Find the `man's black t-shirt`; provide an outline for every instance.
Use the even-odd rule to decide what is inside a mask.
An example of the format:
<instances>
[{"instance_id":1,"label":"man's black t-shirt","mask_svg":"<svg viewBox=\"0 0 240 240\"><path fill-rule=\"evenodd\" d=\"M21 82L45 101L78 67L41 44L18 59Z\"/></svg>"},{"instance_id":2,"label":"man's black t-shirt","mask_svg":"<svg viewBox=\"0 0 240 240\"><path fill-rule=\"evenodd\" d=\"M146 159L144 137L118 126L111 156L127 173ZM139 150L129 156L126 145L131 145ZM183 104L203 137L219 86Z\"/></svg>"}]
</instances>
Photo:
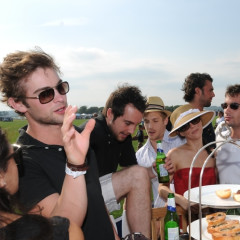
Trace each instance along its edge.
<instances>
[{"instance_id":1,"label":"man's black t-shirt","mask_svg":"<svg viewBox=\"0 0 240 240\"><path fill-rule=\"evenodd\" d=\"M32 207L49 195L56 193L60 194L65 176L66 155L63 146L55 145L47 145L33 138L26 133L24 129L21 129L18 141L19 144L29 146L23 150L24 166L24 176L20 179L19 190L21 201L24 204L28 207ZM85 176L87 190L88 204L87 213L82 228L86 240L99 239L110 240L114 239L113 229L106 209L102 195L96 161L94 153L90 148L87 155L87 159L89 167Z\"/></svg>"},{"instance_id":2,"label":"man's black t-shirt","mask_svg":"<svg viewBox=\"0 0 240 240\"><path fill-rule=\"evenodd\" d=\"M109 173L116 172L118 165L123 166L121 167L126 167L137 164L137 162L134 149L132 145L132 138L130 134L123 142L117 141L109 129L107 125L105 117L101 113L96 119L95 117L96 123L94 129L91 134L90 139L90 147L94 150L97 160L98 167L99 171L99 175L100 177ZM80 127L81 130L83 130L86 124L82 124Z\"/></svg>"}]
</instances>

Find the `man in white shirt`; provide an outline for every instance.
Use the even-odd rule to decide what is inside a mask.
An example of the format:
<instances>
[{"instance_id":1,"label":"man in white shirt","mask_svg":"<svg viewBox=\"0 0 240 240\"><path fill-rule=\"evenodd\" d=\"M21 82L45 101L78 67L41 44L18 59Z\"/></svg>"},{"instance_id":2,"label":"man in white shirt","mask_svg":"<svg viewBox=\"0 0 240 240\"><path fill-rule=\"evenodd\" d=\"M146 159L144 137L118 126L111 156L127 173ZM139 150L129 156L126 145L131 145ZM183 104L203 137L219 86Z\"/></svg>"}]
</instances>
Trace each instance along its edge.
<instances>
[{"instance_id":1,"label":"man in white shirt","mask_svg":"<svg viewBox=\"0 0 240 240\"><path fill-rule=\"evenodd\" d=\"M171 114L172 113L164 108L164 104L161 98L156 96L148 97L147 103L147 107L144 113L144 123L145 127L148 137L148 139L144 146L137 151L136 154L137 160L139 165L149 168L155 163L157 152L157 145L156 141L161 139L164 153L166 154L171 149L179 146L185 143L185 139L182 139L178 137L174 138L169 138L169 132L166 128L168 123L168 119ZM154 197L153 207L163 207L165 204L165 200L159 197L158 189L159 185L156 173L156 177L151 180L152 181L153 199ZM174 190L173 185L171 183L170 188L173 192Z\"/></svg>"},{"instance_id":2,"label":"man in white shirt","mask_svg":"<svg viewBox=\"0 0 240 240\"><path fill-rule=\"evenodd\" d=\"M152 206L155 208L160 207L164 207L166 204L166 200L169 192L175 192L173 184L170 184L170 189L166 186L160 185L158 181L157 174L153 168L156 159L157 153L157 146L156 141L161 139L163 149L166 155L170 149L180 146L185 143L186 140L178 137L174 138L168 138L169 132L166 128L168 123L168 119L171 114L170 111L165 110L164 104L161 98L156 96L148 97L147 103L147 107L144 113L144 124L148 137L147 141L136 153L136 157L139 165L148 168L152 168L152 170L155 174L157 176L151 179L152 184L153 200ZM182 196L178 194L175 194L175 199L177 204L181 205L186 210L188 206L188 201ZM124 235L128 234L129 232L128 224L126 218L126 213L124 209L122 217L122 231Z\"/></svg>"},{"instance_id":3,"label":"man in white shirt","mask_svg":"<svg viewBox=\"0 0 240 240\"><path fill-rule=\"evenodd\" d=\"M216 164L218 172L220 184L240 184L240 179L239 175L240 169L240 158L239 160L240 152L240 93L240 84L228 86L225 95L225 102L221 105L224 110L224 114L225 122L228 128L227 130L222 132L217 135L217 141L231 140L235 140L235 144L238 144L238 146L230 143L226 143L220 147L217 151L217 155ZM218 146L223 143L220 142L216 144Z\"/></svg>"}]
</instances>

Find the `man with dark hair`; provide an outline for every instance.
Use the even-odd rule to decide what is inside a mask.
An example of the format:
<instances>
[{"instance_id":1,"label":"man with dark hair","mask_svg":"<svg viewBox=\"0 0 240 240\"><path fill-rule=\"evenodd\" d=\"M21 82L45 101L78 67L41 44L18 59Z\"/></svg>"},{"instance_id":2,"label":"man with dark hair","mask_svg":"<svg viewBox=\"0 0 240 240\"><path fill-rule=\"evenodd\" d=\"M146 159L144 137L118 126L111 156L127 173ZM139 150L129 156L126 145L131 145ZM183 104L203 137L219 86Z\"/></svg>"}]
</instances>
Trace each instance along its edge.
<instances>
[{"instance_id":1,"label":"man with dark hair","mask_svg":"<svg viewBox=\"0 0 240 240\"><path fill-rule=\"evenodd\" d=\"M187 76L185 80L183 85L182 90L184 93L183 99L187 102L194 108L198 109L203 112L204 107L208 107L211 106L212 99L215 95L214 93L214 89L212 84L213 80L211 76L209 74L205 73L191 73L191 74ZM208 126L203 129L203 143L206 144L210 142L215 141L215 133L212 125L211 122Z\"/></svg>"},{"instance_id":2,"label":"man with dark hair","mask_svg":"<svg viewBox=\"0 0 240 240\"><path fill-rule=\"evenodd\" d=\"M239 146L229 143L227 143L218 148L217 152L216 165L218 170L219 180L220 184L240 184L239 171L240 173L240 158L239 160L240 153L240 149L239 147L240 143L239 138L240 140L240 84L232 85L227 87L225 95L225 102L221 105L224 111L224 116L226 125L228 129L221 132L217 135L217 141L230 140L235 140L235 142ZM223 143L221 142L216 144L217 146Z\"/></svg>"},{"instance_id":3,"label":"man with dark hair","mask_svg":"<svg viewBox=\"0 0 240 240\"><path fill-rule=\"evenodd\" d=\"M184 95L183 99L187 102L199 109L201 111L202 111L204 107L208 107L212 105L211 104L212 99L215 95L213 91L213 88L212 84L213 80L211 76L209 74L203 73L202 74L198 73L191 73L190 75L186 77L185 81L182 88L182 91L184 91Z\"/></svg>"},{"instance_id":4,"label":"man with dark hair","mask_svg":"<svg viewBox=\"0 0 240 240\"><path fill-rule=\"evenodd\" d=\"M133 134L137 125L141 122L146 106L146 98L141 93L140 89L135 86L123 85L118 87L115 91L111 93L101 114L96 119L96 125L90 136L90 144L95 152L97 160L102 190L106 206L109 212L119 209L119 201L126 196L126 208L128 221L131 232L140 232L150 239L151 204L150 193L151 188L150 183L149 174L154 174L145 168L137 165L135 154L132 144L132 139L131 134ZM124 169L117 171L118 165ZM84 125L80 126L83 130Z\"/></svg>"},{"instance_id":5,"label":"man with dark hair","mask_svg":"<svg viewBox=\"0 0 240 240\"><path fill-rule=\"evenodd\" d=\"M86 240L101 239L114 240L114 233L104 202L102 195L101 190L94 152L88 148L89 140L84 141L84 132L78 145L83 145L85 151L83 157L83 162L87 158L87 164L76 165L70 164L66 158L61 130L63 123L65 111L67 111L67 99L66 95L69 90L69 83L60 79L60 69L55 63L52 57L40 50L35 50L26 52L21 51L7 55L4 59L0 67L0 87L3 97L2 101L7 103L11 107L20 114L25 116L29 124L21 129L18 143L27 147L23 151L23 157L24 175L20 180L20 186L19 186L21 201L29 208L36 208L34 211L47 217L51 216L56 207L61 207L71 220L76 215L82 215L81 220L77 224L82 228ZM76 191L83 191L83 194L77 199L83 203L82 212L71 213L71 205L75 203L71 200L74 196L65 194L69 204L62 204L61 197L69 188L75 186L75 184L69 184L69 175L72 183L76 180L80 178L86 182L82 189L76 189ZM83 196L87 193L87 198ZM80 177L83 174L85 178Z\"/></svg>"}]
</instances>

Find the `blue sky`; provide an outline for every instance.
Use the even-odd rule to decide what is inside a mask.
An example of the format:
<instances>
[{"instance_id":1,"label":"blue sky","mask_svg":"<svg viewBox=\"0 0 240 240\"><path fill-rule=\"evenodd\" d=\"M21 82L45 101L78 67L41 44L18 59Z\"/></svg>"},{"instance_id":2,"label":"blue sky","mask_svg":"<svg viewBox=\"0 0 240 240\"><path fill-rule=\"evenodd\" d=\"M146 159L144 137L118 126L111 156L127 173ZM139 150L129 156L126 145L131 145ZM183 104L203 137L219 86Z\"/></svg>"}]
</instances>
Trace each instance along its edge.
<instances>
[{"instance_id":1,"label":"blue sky","mask_svg":"<svg viewBox=\"0 0 240 240\"><path fill-rule=\"evenodd\" d=\"M184 104L182 97L184 93L180 90L186 76L193 72L208 72L212 77L216 96L211 104L218 106L224 101L224 93L227 85L239 83L240 77L240 32L239 28L240 18L240 1L235 0L86 0L10 0L1 2L0 15L0 63L6 54L19 50L28 50L38 46L53 56L63 72L62 78L70 83L70 91L67 96L69 104L80 106L104 106L106 100L109 95L119 84L127 82L139 86L145 96L161 96L166 106ZM10 110L4 104L0 104L0 110Z\"/></svg>"}]
</instances>

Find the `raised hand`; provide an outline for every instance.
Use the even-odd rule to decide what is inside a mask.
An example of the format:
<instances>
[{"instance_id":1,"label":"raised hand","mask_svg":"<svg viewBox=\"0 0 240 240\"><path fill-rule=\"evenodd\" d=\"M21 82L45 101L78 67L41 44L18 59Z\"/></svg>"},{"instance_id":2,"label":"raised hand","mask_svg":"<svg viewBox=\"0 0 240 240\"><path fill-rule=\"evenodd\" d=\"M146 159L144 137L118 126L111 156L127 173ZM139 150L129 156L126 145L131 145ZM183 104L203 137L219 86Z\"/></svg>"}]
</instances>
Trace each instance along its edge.
<instances>
[{"instance_id":1,"label":"raised hand","mask_svg":"<svg viewBox=\"0 0 240 240\"><path fill-rule=\"evenodd\" d=\"M90 119L86 125L84 130L80 133L76 131L73 125L73 122L76 117L77 107L75 106L70 106L72 105L68 106L65 112L62 128L61 128L63 139L64 148L67 155L68 162L69 162L75 165L80 165L84 163L85 162L85 158L89 147L89 143L90 135L95 125L95 121L94 119Z\"/></svg>"}]
</instances>

